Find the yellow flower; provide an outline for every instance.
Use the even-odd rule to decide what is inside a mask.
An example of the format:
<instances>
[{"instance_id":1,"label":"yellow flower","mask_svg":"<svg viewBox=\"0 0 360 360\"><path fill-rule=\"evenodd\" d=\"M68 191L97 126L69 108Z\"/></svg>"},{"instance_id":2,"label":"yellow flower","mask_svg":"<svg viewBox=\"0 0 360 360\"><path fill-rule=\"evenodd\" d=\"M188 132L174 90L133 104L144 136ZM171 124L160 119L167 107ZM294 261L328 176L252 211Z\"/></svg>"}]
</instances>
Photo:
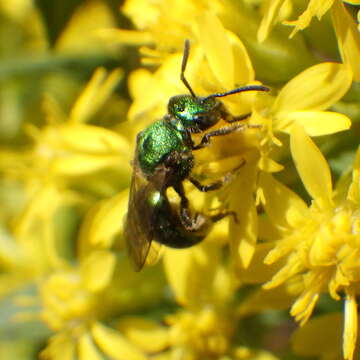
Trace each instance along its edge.
<instances>
[{"instance_id":1,"label":"yellow flower","mask_svg":"<svg viewBox=\"0 0 360 360\"><path fill-rule=\"evenodd\" d=\"M193 37L193 34L197 32L194 26L199 20L199 15L209 12L213 14L217 14L223 6L221 1L215 0L211 2L203 1L181 0L175 0L170 3L165 0L154 2L146 0L126 0L121 10L133 21L138 30L117 30L112 29L101 31L101 34L113 41L127 44L144 45L140 50L144 56L143 61L147 64L161 64L174 49L180 50L183 46L184 39ZM156 45L156 51L150 46ZM167 29L166 33L163 29Z\"/></svg>"},{"instance_id":2,"label":"yellow flower","mask_svg":"<svg viewBox=\"0 0 360 360\"><path fill-rule=\"evenodd\" d=\"M263 157L261 167L265 170L271 170L273 164L267 164L267 157L274 145L281 146L280 140L274 137L274 133L279 132L289 133L292 128L293 124L301 125L309 136L320 136L346 130L350 127L351 123L349 118L343 114L334 112L324 111L332 105L341 99L351 86L352 78L352 74L348 67L342 64L334 63L322 63L313 66L307 69L292 79L282 88L265 116L256 114L254 116L254 122L262 123L267 132L261 142ZM277 166L272 170L279 170Z\"/></svg>"},{"instance_id":3,"label":"yellow flower","mask_svg":"<svg viewBox=\"0 0 360 360\"><path fill-rule=\"evenodd\" d=\"M83 256L78 267L69 267L55 272L40 282L39 287L40 299L42 307L40 317L55 334L50 339L48 344L41 354L42 358L54 360L74 357L79 360L100 359L107 356L120 360L124 358L138 360L147 359L143 353L132 340L128 333L134 327L131 323L122 327L119 331L115 328L105 325L106 320L114 318L117 314L130 312L145 306L152 306L162 294L163 284L156 271L139 276L131 270L130 264L123 259L119 260L114 253L108 250L94 250Z\"/></svg>"},{"instance_id":4,"label":"yellow flower","mask_svg":"<svg viewBox=\"0 0 360 360\"><path fill-rule=\"evenodd\" d=\"M99 34L108 40L111 45L115 43L140 46L141 61L145 64L158 66L164 63L169 55L182 50L184 39L201 42L203 36L212 38L212 45L221 47L223 45L219 41L217 27L213 28L206 26L207 31L204 31L203 25L208 17L215 17L220 20L223 26L237 35L245 44L253 60L257 65L257 70L262 78L278 83L285 80L290 76L300 71L314 62L313 57L303 40L289 40L284 33L265 44L259 44L256 39L256 29L259 23L259 19L245 2L235 2L228 0L204 1L182 0L171 1L171 6L167 1L127 0L122 9L134 24L137 30L111 29L102 30ZM230 53L224 53L223 72L227 66L230 59L225 57ZM166 33L162 29L167 29Z\"/></svg>"},{"instance_id":5,"label":"yellow flower","mask_svg":"<svg viewBox=\"0 0 360 360\"><path fill-rule=\"evenodd\" d=\"M138 317L127 317L118 319L116 328L134 345L146 355L158 360L172 359L178 356L182 359L203 359L207 358L222 359L229 357L236 359L277 359L271 353L252 350L251 348L238 346L234 339L236 333L238 321L236 311L234 294L238 285L228 265L223 260L221 254L221 245L207 242L183 252L172 249L165 249L164 260L165 269L169 283L174 293L176 300L183 307L174 313L164 317L165 325L161 325L152 320L148 320Z\"/></svg>"},{"instance_id":6,"label":"yellow flower","mask_svg":"<svg viewBox=\"0 0 360 360\"><path fill-rule=\"evenodd\" d=\"M282 258L286 258L286 263L265 286L268 290L285 282L301 281L302 285L301 293L291 309L291 314L303 324L308 320L319 298L320 294L328 292L336 301L341 299L339 292L345 292L345 313L343 350L345 359L352 359L357 336L357 324L356 297L358 293L359 277L359 256L358 252L360 215L359 210L359 175L360 153L359 150L354 164L352 184L346 189L338 187L333 194L330 171L326 162L319 150L299 125L293 125L291 132L290 147L297 169L306 189L313 199L309 207L296 195L268 175L263 175L260 181L263 191L266 211L270 218L278 227L282 235L265 259L266 263L270 264Z\"/></svg>"},{"instance_id":7,"label":"yellow flower","mask_svg":"<svg viewBox=\"0 0 360 360\"><path fill-rule=\"evenodd\" d=\"M31 0L0 1L0 12L4 21L0 28L0 35L15 41L5 41L0 67L1 86L0 99L0 293L4 311L0 313L0 359L27 358L40 351L42 358L52 360L172 360L176 359L193 360L275 360L275 355L263 350L264 344L282 324L267 317L267 310L287 310L295 300L291 312L304 326L292 336L293 352L301 356L340 357L342 339L344 357L354 360L358 321L356 298L359 294L359 258L360 148L352 172L345 173L334 190L326 161L309 137L329 135L319 140L327 154L338 140L351 138L345 149L339 146L328 161L342 172L351 145L356 143L358 108L357 101L360 49L357 25L348 10L357 11L340 0L283 1L183 0L127 0L122 3L120 17L107 0L92 0L72 6L59 5L55 14L47 5L35 6ZM212 181L235 169L231 181L220 190L203 194L187 180L184 185L192 210L208 214L223 209L236 211L238 223L229 216L215 223L207 238L197 246L181 250L162 247L163 263L146 267L139 274L133 271L127 258L123 238L123 217L127 210L131 165L136 135L154 121L166 115L169 97L189 92L179 78L185 38L190 40L191 50L185 75L198 97L250 84L270 83L270 93L249 92L220 98L232 115L252 114L244 123L255 127L214 139L209 147L194 152L196 166L192 175L204 183ZM292 185L296 174L289 162L292 154L301 179L313 201L310 205L273 177L272 173L285 169L281 180ZM338 303L342 296L345 304L343 340L340 314L330 314L316 300L327 292ZM139 46L140 60L151 68L139 68L123 44ZM288 28L277 25L304 11L291 25L295 32L308 28L296 37L288 38ZM113 70L98 68L81 91L81 81L101 62ZM128 95L119 84L126 74L132 101L128 112ZM178 196L168 188L172 206L178 210ZM315 306L325 313L321 318L309 319ZM41 73L41 81L33 81L34 68ZM29 335L28 320L34 322L34 331ZM204 134L192 134L196 144ZM336 134L351 127L350 117L354 125L352 131ZM321 20L309 28L313 16ZM124 69L113 69L115 59ZM314 31L315 26L334 32ZM7 332L15 335L15 340L5 337ZM331 62L341 57L343 64ZM114 30L116 24L127 29ZM273 26L273 34L264 41ZM222 120L214 128L226 125ZM72 70L73 61L80 66ZM99 34L107 36L106 44Z\"/></svg>"},{"instance_id":8,"label":"yellow flower","mask_svg":"<svg viewBox=\"0 0 360 360\"><path fill-rule=\"evenodd\" d=\"M287 25L295 26L289 37L292 37L300 30L302 30L309 26L313 17L317 17L319 21L331 7L331 12L334 29L337 37L340 54L344 63L350 67L354 75L354 81L360 81L360 68L358 61L360 54L360 37L353 18L346 10L344 4L339 0L310 0L306 10L301 14L297 20L283 22ZM284 12L289 16L290 12L288 8L290 4L283 0L278 0L274 1L266 1L265 13L258 31L258 37L259 41L264 41L268 35L272 27L278 22L284 19Z\"/></svg>"},{"instance_id":9,"label":"yellow flower","mask_svg":"<svg viewBox=\"0 0 360 360\"><path fill-rule=\"evenodd\" d=\"M73 207L85 204L86 197L82 192L74 188L104 192L101 187L107 186L106 191L112 194L118 189L108 189L109 185L97 178L102 171L113 169L114 174L120 173L124 179L122 186L127 183L126 177L130 172L130 165L119 168L119 163L130 164L130 152L127 140L113 131L84 123L101 109L110 96L121 75L120 70L115 70L108 76L104 69L98 69L89 84L80 95L67 118L55 103L49 99L45 103L48 124L41 129L28 126L34 141L33 147L25 152L14 152L2 153L1 167L7 178L22 183L26 205L21 208L15 219L13 232L14 250L11 262L18 265L13 277L13 283L29 281L50 271L55 268L63 268L69 260L72 246L63 229L75 222L67 218L70 214L74 217ZM58 223L64 227L59 232Z\"/></svg>"},{"instance_id":10,"label":"yellow flower","mask_svg":"<svg viewBox=\"0 0 360 360\"><path fill-rule=\"evenodd\" d=\"M174 291L177 300L185 308L176 314L167 317L166 321L170 326L170 341L172 345L173 353L183 353L185 358L192 358L199 359L209 357L220 357L231 352L231 345L235 330L235 322L231 320L234 315L231 310L232 297L236 284L235 280L226 265L222 263L220 252L221 246L207 242L182 253L172 249L166 249L164 256L164 263L169 283ZM176 268L176 273L172 270Z\"/></svg>"}]
</instances>

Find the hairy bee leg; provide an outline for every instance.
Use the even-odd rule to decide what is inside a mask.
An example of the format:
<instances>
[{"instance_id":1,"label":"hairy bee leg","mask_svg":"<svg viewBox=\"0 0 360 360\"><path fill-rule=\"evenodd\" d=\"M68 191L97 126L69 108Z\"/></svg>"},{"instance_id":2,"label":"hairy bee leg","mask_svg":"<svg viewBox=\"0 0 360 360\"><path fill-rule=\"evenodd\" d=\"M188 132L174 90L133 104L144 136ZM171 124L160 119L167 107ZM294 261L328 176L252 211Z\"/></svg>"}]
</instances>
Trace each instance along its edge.
<instances>
[{"instance_id":1,"label":"hairy bee leg","mask_svg":"<svg viewBox=\"0 0 360 360\"><path fill-rule=\"evenodd\" d=\"M192 150L197 150L207 146L210 144L210 139L213 137L226 135L232 133L236 131L240 131L246 128L246 126L242 124L237 124L235 125L223 127L213 131L206 133L202 138L199 144L194 146Z\"/></svg>"},{"instance_id":2,"label":"hairy bee leg","mask_svg":"<svg viewBox=\"0 0 360 360\"><path fill-rule=\"evenodd\" d=\"M193 150L197 150L205 147L209 145L210 143L210 139L213 137L226 135L236 131L240 131L246 127L247 126L238 124L236 125L223 127L217 130L210 132L206 133L202 138L199 144L193 146Z\"/></svg>"},{"instance_id":3,"label":"hairy bee leg","mask_svg":"<svg viewBox=\"0 0 360 360\"><path fill-rule=\"evenodd\" d=\"M184 188L182 183L175 185L174 188L176 192L177 192L180 197L180 218L185 228L189 229L190 227L191 229L195 226L196 220L196 219L191 216L189 206L189 201L185 194Z\"/></svg>"},{"instance_id":4,"label":"hairy bee leg","mask_svg":"<svg viewBox=\"0 0 360 360\"><path fill-rule=\"evenodd\" d=\"M194 217L191 216L189 206L189 202L186 196L184 191L183 184L177 184L174 188L179 195L181 200L180 207L180 219L182 223L186 230L190 231L195 232L203 228L207 224L209 224L208 217L200 213L196 213Z\"/></svg>"},{"instance_id":5,"label":"hairy bee leg","mask_svg":"<svg viewBox=\"0 0 360 360\"><path fill-rule=\"evenodd\" d=\"M209 145L210 144L210 140L212 137L225 135L238 131L242 131L246 129L247 128L261 128L261 125L236 124L231 126L226 126L205 134L198 145L194 145L192 149L193 150L197 150L205 147Z\"/></svg>"},{"instance_id":6,"label":"hairy bee leg","mask_svg":"<svg viewBox=\"0 0 360 360\"><path fill-rule=\"evenodd\" d=\"M220 212L214 215L210 216L210 220L211 218L212 222L216 222L224 218L225 217L229 216L233 216L234 221L237 223L239 223L237 213L233 211L223 211L225 212Z\"/></svg>"},{"instance_id":7,"label":"hairy bee leg","mask_svg":"<svg viewBox=\"0 0 360 360\"><path fill-rule=\"evenodd\" d=\"M215 190L219 189L225 185L227 185L232 179L235 172L239 169L246 164L246 160L244 158L241 163L236 167L223 176L221 179L210 184L205 185L201 184L198 180L190 176L188 179L196 188L202 192L206 192Z\"/></svg>"},{"instance_id":8,"label":"hairy bee leg","mask_svg":"<svg viewBox=\"0 0 360 360\"><path fill-rule=\"evenodd\" d=\"M232 123L242 121L248 119L251 115L251 113L247 113L243 115L238 116L234 116L229 113L226 111L224 111L222 117L222 119L228 123Z\"/></svg>"},{"instance_id":9,"label":"hairy bee leg","mask_svg":"<svg viewBox=\"0 0 360 360\"><path fill-rule=\"evenodd\" d=\"M192 177L189 177L189 181L199 190L202 192L206 192L215 190L219 189L230 182L231 179L233 174L233 171L231 171L222 178L219 180L210 184L204 185L199 182L199 181Z\"/></svg>"}]
</instances>

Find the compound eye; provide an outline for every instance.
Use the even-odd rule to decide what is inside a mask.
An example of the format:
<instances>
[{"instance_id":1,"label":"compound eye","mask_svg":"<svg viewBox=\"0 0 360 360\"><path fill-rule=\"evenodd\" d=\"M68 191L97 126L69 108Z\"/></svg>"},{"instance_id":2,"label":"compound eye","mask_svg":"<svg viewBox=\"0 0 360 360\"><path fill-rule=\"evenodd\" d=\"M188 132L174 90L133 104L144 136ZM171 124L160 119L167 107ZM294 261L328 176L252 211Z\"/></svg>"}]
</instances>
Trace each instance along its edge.
<instances>
[{"instance_id":1,"label":"compound eye","mask_svg":"<svg viewBox=\"0 0 360 360\"><path fill-rule=\"evenodd\" d=\"M176 111L178 112L182 112L186 109L185 108L184 104L179 104L178 106L177 104L177 108Z\"/></svg>"},{"instance_id":2,"label":"compound eye","mask_svg":"<svg viewBox=\"0 0 360 360\"><path fill-rule=\"evenodd\" d=\"M206 126L208 121L207 120L207 116L203 114L199 114L194 116L194 121L201 129L204 126Z\"/></svg>"}]
</instances>

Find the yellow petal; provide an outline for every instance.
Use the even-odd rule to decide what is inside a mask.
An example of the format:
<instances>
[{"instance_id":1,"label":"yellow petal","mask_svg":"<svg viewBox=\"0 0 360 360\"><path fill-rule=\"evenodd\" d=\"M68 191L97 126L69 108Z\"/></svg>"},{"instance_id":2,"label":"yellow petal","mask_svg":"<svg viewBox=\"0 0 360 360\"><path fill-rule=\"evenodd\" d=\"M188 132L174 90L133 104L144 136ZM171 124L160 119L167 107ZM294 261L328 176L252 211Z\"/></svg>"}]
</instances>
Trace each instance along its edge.
<instances>
[{"instance_id":1,"label":"yellow petal","mask_svg":"<svg viewBox=\"0 0 360 360\"><path fill-rule=\"evenodd\" d=\"M352 182L349 189L347 197L349 200L360 203L360 147L359 147L356 153L356 154L353 166Z\"/></svg>"},{"instance_id":2,"label":"yellow petal","mask_svg":"<svg viewBox=\"0 0 360 360\"><path fill-rule=\"evenodd\" d=\"M164 265L168 281L174 292L178 302L185 305L203 303L204 299L212 296L212 291L215 273L218 261L218 248L212 244L204 242L196 246L185 250L165 248L164 257Z\"/></svg>"},{"instance_id":3,"label":"yellow petal","mask_svg":"<svg viewBox=\"0 0 360 360\"><path fill-rule=\"evenodd\" d=\"M235 259L238 259L237 264L241 266L239 267L246 268L249 266L255 251L257 239L257 214L256 209L254 203L250 204L246 212L239 212L238 215L240 217L241 221L240 225L234 225L230 228L232 233L231 237L232 239L237 238L237 241L231 241L230 244L231 244L230 248ZM239 236L240 233L243 236Z\"/></svg>"},{"instance_id":4,"label":"yellow petal","mask_svg":"<svg viewBox=\"0 0 360 360\"><path fill-rule=\"evenodd\" d=\"M284 310L289 308L294 301L294 297L286 291L286 287L278 287L278 288L269 290L265 290L260 288L251 293L252 294L240 303L242 304L238 307L237 312L239 315L244 316L261 313L263 311L269 311L269 309Z\"/></svg>"},{"instance_id":5,"label":"yellow petal","mask_svg":"<svg viewBox=\"0 0 360 360\"><path fill-rule=\"evenodd\" d=\"M49 146L53 153L51 154L54 158L53 171L66 175L72 175L77 176L101 169L108 166L115 166L120 170L130 171L130 163L131 153L129 145L126 139L113 131L100 127L82 124L68 124L59 126L49 126L44 133L45 140L48 144L40 145L37 151L42 152L47 151L46 146ZM117 166L117 164L122 164L122 166ZM129 164L128 168L125 164Z\"/></svg>"},{"instance_id":6,"label":"yellow petal","mask_svg":"<svg viewBox=\"0 0 360 360\"><path fill-rule=\"evenodd\" d=\"M259 227L259 238L267 242L273 243L279 239L282 235L282 231L273 223L269 217L259 217L258 221ZM259 188L259 192L261 192L261 188ZM262 199L261 202L263 202Z\"/></svg>"},{"instance_id":7,"label":"yellow petal","mask_svg":"<svg viewBox=\"0 0 360 360\"><path fill-rule=\"evenodd\" d=\"M53 360L73 360L75 355L75 345L69 335L64 332L60 332L51 337L47 346L40 354L40 359Z\"/></svg>"},{"instance_id":8,"label":"yellow petal","mask_svg":"<svg viewBox=\"0 0 360 360\"><path fill-rule=\"evenodd\" d=\"M65 151L66 150L79 151L87 153L96 153L104 155L110 153L129 153L129 145L125 138L113 131L103 128L91 125L79 124L72 124L70 125L66 125L60 126L53 130L57 133L52 135L56 136L57 135L62 142Z\"/></svg>"},{"instance_id":9,"label":"yellow petal","mask_svg":"<svg viewBox=\"0 0 360 360\"><path fill-rule=\"evenodd\" d=\"M199 29L199 39L203 48L210 66L215 76L219 82L226 89L231 89L234 85L234 61L230 43L225 29L219 19L211 13L207 12L200 17L198 29Z\"/></svg>"},{"instance_id":10,"label":"yellow petal","mask_svg":"<svg viewBox=\"0 0 360 360\"><path fill-rule=\"evenodd\" d=\"M279 11L285 0L269 0L267 1L266 2L266 7L264 10L265 14L260 24L257 34L257 38L259 42L263 42L267 37L271 29L274 25L276 22L277 16Z\"/></svg>"},{"instance_id":11,"label":"yellow petal","mask_svg":"<svg viewBox=\"0 0 360 360\"><path fill-rule=\"evenodd\" d=\"M146 1L125 1L121 9L124 14L133 20L137 28L142 29L146 28L150 26L158 19L161 14L160 11L161 7L157 6L153 3Z\"/></svg>"},{"instance_id":12,"label":"yellow petal","mask_svg":"<svg viewBox=\"0 0 360 360\"><path fill-rule=\"evenodd\" d=\"M143 353L139 351L136 347L127 341L119 332L114 330L99 323L95 323L91 328L92 335L98 347L107 355L116 360L146 360L147 358Z\"/></svg>"},{"instance_id":13,"label":"yellow petal","mask_svg":"<svg viewBox=\"0 0 360 360\"><path fill-rule=\"evenodd\" d=\"M162 326L155 322L144 318L136 317L127 317L123 318L117 322L117 328L134 344L142 349L148 353L154 353L159 352L163 350L169 346L169 333L168 329L164 326Z\"/></svg>"},{"instance_id":14,"label":"yellow petal","mask_svg":"<svg viewBox=\"0 0 360 360\"><path fill-rule=\"evenodd\" d=\"M295 320L300 322L301 327L305 324L312 314L314 308L319 298L319 293L317 293L310 291L305 291L296 301L292 306L291 309L290 314L295 317Z\"/></svg>"},{"instance_id":15,"label":"yellow petal","mask_svg":"<svg viewBox=\"0 0 360 360\"><path fill-rule=\"evenodd\" d=\"M264 171L269 173L274 172L278 172L283 170L284 168L284 166L278 163L272 159L268 157L263 156L259 161L258 165L260 169Z\"/></svg>"},{"instance_id":16,"label":"yellow petal","mask_svg":"<svg viewBox=\"0 0 360 360\"><path fill-rule=\"evenodd\" d=\"M257 167L255 161L250 160L249 163L242 167L239 171L239 175L234 181L232 185L237 191L234 194L229 200L229 208L235 211L239 219L238 223L231 222L229 244L233 259L238 266L244 268L248 267L254 254L257 240L257 215L254 197L252 191L253 187L256 182Z\"/></svg>"},{"instance_id":17,"label":"yellow petal","mask_svg":"<svg viewBox=\"0 0 360 360\"><path fill-rule=\"evenodd\" d=\"M99 39L94 32L99 29L115 27L116 23L110 8L104 2L98 1L90 1L78 6L74 12L70 20L67 21L67 26L58 39L56 45L56 52L76 52L82 54L84 57L84 53L104 52L107 50L102 39Z\"/></svg>"},{"instance_id":18,"label":"yellow petal","mask_svg":"<svg viewBox=\"0 0 360 360\"><path fill-rule=\"evenodd\" d=\"M121 78L122 74L122 70L118 69L113 70L108 76L104 68L98 68L95 72L85 88L84 89L73 106L69 116L69 121L74 122L83 123L87 121L101 108L111 95Z\"/></svg>"},{"instance_id":19,"label":"yellow petal","mask_svg":"<svg viewBox=\"0 0 360 360\"><path fill-rule=\"evenodd\" d=\"M67 176L80 176L99 171L105 168L112 167L117 167L121 162L121 158L114 156L110 156L106 157L102 156L86 155L71 155L71 156L58 159L55 160L52 167L52 171L58 175Z\"/></svg>"},{"instance_id":20,"label":"yellow petal","mask_svg":"<svg viewBox=\"0 0 360 360\"><path fill-rule=\"evenodd\" d=\"M285 24L295 26L295 27L290 36L290 38L294 36L298 30L302 30L307 27L311 23L312 17L316 16L319 20L323 16L328 9L333 5L334 0L324 0L320 1L316 0L310 0L307 9L301 14L297 20L285 22Z\"/></svg>"},{"instance_id":21,"label":"yellow petal","mask_svg":"<svg viewBox=\"0 0 360 360\"><path fill-rule=\"evenodd\" d=\"M105 360L105 357L100 353L98 349L93 342L90 335L86 333L79 339L78 348L78 359L81 360Z\"/></svg>"},{"instance_id":22,"label":"yellow petal","mask_svg":"<svg viewBox=\"0 0 360 360\"><path fill-rule=\"evenodd\" d=\"M145 113L148 118L149 110L161 110L159 116L163 116L166 104L170 96L177 94L179 94L179 90L175 90L181 86L181 92L185 92L185 87L181 82L178 74L179 74L181 64L182 54L178 53L173 55L168 56L161 66L156 72L152 74L148 72L140 70L135 71L135 75L130 77L129 81L131 88L131 92L134 93L134 101L131 105L127 116L132 120L136 120ZM138 125L135 121L133 126ZM159 94L163 95L159 99ZM177 77L173 75L177 73Z\"/></svg>"},{"instance_id":23,"label":"yellow petal","mask_svg":"<svg viewBox=\"0 0 360 360\"><path fill-rule=\"evenodd\" d=\"M97 31L96 34L100 37L107 40L112 44L128 45L137 46L146 45L144 44L151 45L153 42L153 37L151 33L144 31L130 30L111 28L105 28Z\"/></svg>"},{"instance_id":24,"label":"yellow petal","mask_svg":"<svg viewBox=\"0 0 360 360\"><path fill-rule=\"evenodd\" d=\"M236 86L249 83L254 81L255 73L252 65L251 60L245 46L239 38L233 33L229 32L228 35L231 45L235 67L234 70L234 77L233 81Z\"/></svg>"},{"instance_id":25,"label":"yellow petal","mask_svg":"<svg viewBox=\"0 0 360 360\"><path fill-rule=\"evenodd\" d=\"M122 230L123 222L121 217L126 213L128 205L128 190L125 190L117 195L100 203L96 208L89 212L84 221L81 228L79 241L84 250L95 247L104 249L108 249L112 246L115 236Z\"/></svg>"},{"instance_id":26,"label":"yellow petal","mask_svg":"<svg viewBox=\"0 0 360 360\"><path fill-rule=\"evenodd\" d=\"M343 318L341 313L331 313L312 319L304 326L299 328L293 333L291 342L293 351L298 355L303 356L316 356L320 355L325 359L332 358L337 359L341 358L340 354L341 344L341 334Z\"/></svg>"},{"instance_id":27,"label":"yellow petal","mask_svg":"<svg viewBox=\"0 0 360 360\"><path fill-rule=\"evenodd\" d=\"M149 70L142 68L134 70L130 74L128 80L128 87L131 97L134 98L140 94L141 95L145 90L151 84L152 74Z\"/></svg>"},{"instance_id":28,"label":"yellow petal","mask_svg":"<svg viewBox=\"0 0 360 360\"><path fill-rule=\"evenodd\" d=\"M332 9L332 17L335 30L337 37L338 42L339 50L343 59L344 63L350 66L354 77L354 81L360 81L360 39L359 32L353 17L347 11L341 1L335 1L334 5Z\"/></svg>"},{"instance_id":29,"label":"yellow petal","mask_svg":"<svg viewBox=\"0 0 360 360\"><path fill-rule=\"evenodd\" d=\"M273 247L275 245L268 243L260 243L257 244L255 253L251 262L247 269L241 268L237 268L236 271L238 277L243 283L252 284L258 284L263 283L270 280L274 274L281 266L280 264L268 265L263 262L265 257Z\"/></svg>"},{"instance_id":30,"label":"yellow petal","mask_svg":"<svg viewBox=\"0 0 360 360\"><path fill-rule=\"evenodd\" d=\"M321 235L314 238L308 257L310 266L327 266L336 265L337 259L336 255L339 249L343 244L341 240L335 241L336 237L332 233L332 229L326 228L324 225Z\"/></svg>"},{"instance_id":31,"label":"yellow petal","mask_svg":"<svg viewBox=\"0 0 360 360\"><path fill-rule=\"evenodd\" d=\"M285 113L302 110L324 110L342 98L342 97L348 90L352 81L352 73L346 65L335 63L326 62L312 66L301 73L288 82L281 90L273 106L272 112L279 117Z\"/></svg>"},{"instance_id":32,"label":"yellow petal","mask_svg":"<svg viewBox=\"0 0 360 360\"><path fill-rule=\"evenodd\" d=\"M108 285L111 280L115 267L116 262L116 258L114 254L108 251L100 251L94 251L82 262L81 267L81 272L84 280L84 284L87 289L94 292L99 291L103 289Z\"/></svg>"},{"instance_id":33,"label":"yellow petal","mask_svg":"<svg viewBox=\"0 0 360 360\"><path fill-rule=\"evenodd\" d=\"M353 290L350 289L346 291L347 293L345 303L344 322L343 345L343 352L345 360L352 360L356 346L358 330L358 314L356 296Z\"/></svg>"},{"instance_id":34,"label":"yellow petal","mask_svg":"<svg viewBox=\"0 0 360 360\"><path fill-rule=\"evenodd\" d=\"M322 111L297 111L284 114L278 122L273 121L275 126L285 132L290 132L291 126L295 122L303 127L306 133L310 136L320 136L324 135L331 134L349 129L351 125L351 121L346 115L334 112Z\"/></svg>"},{"instance_id":35,"label":"yellow petal","mask_svg":"<svg viewBox=\"0 0 360 360\"><path fill-rule=\"evenodd\" d=\"M307 206L303 200L284 185L274 179L270 174L262 173L259 180L259 185L263 190L265 202L264 204L266 212L274 223L286 228L296 228L309 214Z\"/></svg>"},{"instance_id":36,"label":"yellow petal","mask_svg":"<svg viewBox=\"0 0 360 360\"><path fill-rule=\"evenodd\" d=\"M332 181L329 167L325 159L320 151L313 141L306 134L301 126L294 124L291 130L290 141L290 145L291 151L297 170L306 189L312 198L316 200L317 204L321 207L331 206L332 188Z\"/></svg>"}]
</instances>

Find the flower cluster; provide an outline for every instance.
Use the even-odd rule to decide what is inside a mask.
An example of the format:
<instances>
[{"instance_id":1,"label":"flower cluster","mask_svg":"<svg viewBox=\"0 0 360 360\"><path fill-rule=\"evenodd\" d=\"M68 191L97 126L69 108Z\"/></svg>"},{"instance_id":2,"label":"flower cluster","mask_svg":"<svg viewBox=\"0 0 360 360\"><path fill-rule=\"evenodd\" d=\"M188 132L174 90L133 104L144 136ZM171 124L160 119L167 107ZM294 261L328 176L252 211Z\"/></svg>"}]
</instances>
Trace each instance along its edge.
<instances>
[{"instance_id":1,"label":"flower cluster","mask_svg":"<svg viewBox=\"0 0 360 360\"><path fill-rule=\"evenodd\" d=\"M358 358L358 303L360 292L360 166L359 130L360 112L360 1L215 0L127 0L121 3L117 0L84 0L73 6L58 2L55 11L39 1L18 1L11 5L0 0L0 12L3 18L0 35L7 36L0 59L0 203L0 359L89 360L168 360L237 359L273 360L303 356L352 360ZM193 213L211 214L217 210L235 213L214 223L208 235L198 245L181 250L161 246L156 264L135 273L127 256L124 229L133 170L136 135L154 121L166 115L169 97L189 92L180 78L185 38L191 43L186 78L197 97L221 93L246 85L266 85L272 90L267 93L251 91L220 98L231 116L249 115L242 130L213 138L209 146L194 152L195 162L192 175L202 183L212 183L231 171L231 180L218 190L202 193L187 179L183 185ZM166 193L175 212L179 208L179 198L171 188ZM192 134L195 144L205 134ZM222 120L210 130L228 125Z\"/></svg>"}]
</instances>

